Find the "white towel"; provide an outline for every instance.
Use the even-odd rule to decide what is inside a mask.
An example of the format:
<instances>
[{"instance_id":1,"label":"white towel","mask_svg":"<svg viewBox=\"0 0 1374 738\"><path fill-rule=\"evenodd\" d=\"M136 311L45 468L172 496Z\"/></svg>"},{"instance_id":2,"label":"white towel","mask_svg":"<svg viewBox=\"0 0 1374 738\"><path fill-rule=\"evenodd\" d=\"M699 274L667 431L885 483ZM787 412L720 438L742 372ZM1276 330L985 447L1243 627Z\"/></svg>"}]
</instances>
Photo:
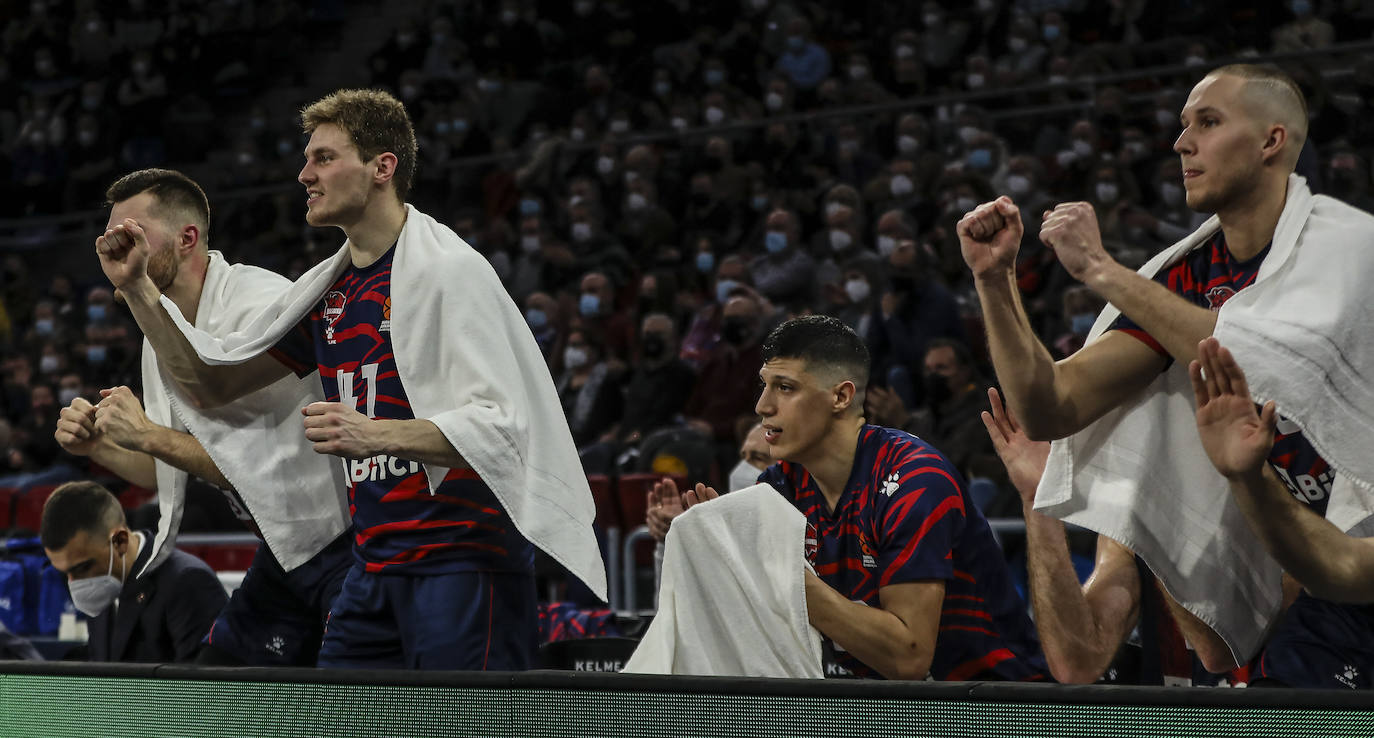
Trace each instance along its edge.
<instances>
[{"instance_id":1,"label":"white towel","mask_svg":"<svg viewBox=\"0 0 1374 738\"><path fill-rule=\"evenodd\" d=\"M315 452L303 433L300 408L324 398L317 376L301 379L291 375L224 407L200 410L184 396L157 362L155 353L145 338L142 357L142 378L146 411L156 424L189 432L199 440L248 509L273 555L287 572L303 564L348 528L349 518L344 493L342 466ZM229 265L220 253L212 250L197 311L196 327L216 337L230 334L289 287L290 281L272 272L243 264ZM184 508L187 473L157 460L158 502L161 515L151 558L139 573L140 577L157 566L172 552Z\"/></svg>"},{"instance_id":2,"label":"white towel","mask_svg":"<svg viewBox=\"0 0 1374 738\"><path fill-rule=\"evenodd\" d=\"M1257 653L1277 615L1281 599L1280 568L1250 531L1227 486L1201 449L1186 361L1176 361L1141 394L1069 438L1054 443L1036 498L1036 509L1111 537L1141 556L1175 599L1220 635L1241 664ZM1340 472L1369 481L1374 465L1360 445L1367 445L1374 416L1374 361L1362 338L1370 324L1362 290L1365 271L1345 265L1368 263L1374 218L1331 199L1311 194L1303 178L1293 175L1272 246L1253 285L1231 297L1219 312L1216 336L1235 353L1259 399L1278 399L1278 410L1305 430L1316 449ZM1338 474L1327 515L1348 529L1373 512L1367 481L1352 485ZM1221 226L1215 215L1191 235L1149 261L1139 272L1151 277L1209 239ZM1321 364L1300 370L1290 361L1303 356L1359 358L1360 363L1342 364L1336 372ZM1088 340L1098 338L1120 313L1110 304L1097 320ZM1330 281L1307 281L1339 271Z\"/></svg>"},{"instance_id":3,"label":"white towel","mask_svg":"<svg viewBox=\"0 0 1374 738\"><path fill-rule=\"evenodd\" d=\"M595 512L592 496L544 359L521 313L504 289L488 261L445 226L407 204L407 216L393 260L391 325L396 364L416 418L431 420L494 493L524 536L588 585L604 601L607 577L591 525ZM206 363L239 364L272 348L319 304L326 291L350 263L349 245L345 243L337 253L298 278L274 303L232 334L214 337L189 325L168 298L161 302ZM440 484L449 469L426 464L431 492Z\"/></svg>"},{"instance_id":4,"label":"white towel","mask_svg":"<svg viewBox=\"0 0 1374 738\"><path fill-rule=\"evenodd\" d=\"M823 678L821 635L809 624L805 596L805 517L769 485L758 484L693 507L674 520L667 537L658 613L623 671L632 673L803 678Z\"/></svg>"}]
</instances>

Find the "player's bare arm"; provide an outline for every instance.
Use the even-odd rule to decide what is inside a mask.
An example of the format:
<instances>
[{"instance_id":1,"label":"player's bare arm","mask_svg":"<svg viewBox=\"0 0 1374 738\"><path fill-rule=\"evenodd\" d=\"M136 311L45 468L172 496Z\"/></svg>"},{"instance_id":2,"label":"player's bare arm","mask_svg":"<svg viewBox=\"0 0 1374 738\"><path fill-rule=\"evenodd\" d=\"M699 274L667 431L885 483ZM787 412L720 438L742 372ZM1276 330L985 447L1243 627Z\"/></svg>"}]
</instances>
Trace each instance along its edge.
<instances>
[{"instance_id":1,"label":"player's bare arm","mask_svg":"<svg viewBox=\"0 0 1374 738\"><path fill-rule=\"evenodd\" d=\"M1162 581L1159 587L1167 607L1175 623L1205 669L1212 673L1222 673L1235 669L1239 665L1227 644L1215 631L1177 602L1162 586ZM1289 597L1289 590L1285 581L1285 608L1296 595L1296 591Z\"/></svg>"},{"instance_id":2,"label":"player's bare arm","mask_svg":"<svg viewBox=\"0 0 1374 738\"><path fill-rule=\"evenodd\" d=\"M95 428L99 434L126 451L148 457L148 467L153 459L160 460L222 489L234 489L199 441L192 435L156 424L146 414L140 402L128 387L122 386L101 391L102 399L95 409ZM155 475L152 484L146 486L155 487Z\"/></svg>"},{"instance_id":3,"label":"player's bare arm","mask_svg":"<svg viewBox=\"0 0 1374 738\"><path fill-rule=\"evenodd\" d=\"M1085 284L1149 333L1179 362L1188 362L1195 356L1197 343L1214 332L1216 312L1190 303L1164 286L1116 262L1102 245L1099 226L1093 206L1085 202L1062 203L1044 214L1040 235L1041 240L1054 250L1060 262L1072 276Z\"/></svg>"},{"instance_id":4,"label":"player's bare arm","mask_svg":"<svg viewBox=\"0 0 1374 738\"><path fill-rule=\"evenodd\" d=\"M913 582L884 586L879 591L881 609L851 601L808 570L805 581L805 594L810 624L851 655L889 679L919 680L927 677L934 654L945 587L941 580Z\"/></svg>"},{"instance_id":5,"label":"player's bare arm","mask_svg":"<svg viewBox=\"0 0 1374 738\"><path fill-rule=\"evenodd\" d=\"M1252 529L1283 568L1316 597L1337 601L1374 602L1374 539L1352 537L1293 498L1267 462L1272 445L1277 412L1272 401L1257 413L1244 374L1232 355L1212 337L1199 343L1198 358L1189 367L1197 408L1197 425L1204 449L1219 472L1227 478L1233 496Z\"/></svg>"},{"instance_id":6,"label":"player's bare arm","mask_svg":"<svg viewBox=\"0 0 1374 738\"><path fill-rule=\"evenodd\" d=\"M469 464L434 423L426 419L372 419L352 408L338 402L315 402L302 409L306 439L312 441L315 452L353 459L359 459L383 454L410 461L456 469L470 469Z\"/></svg>"},{"instance_id":7,"label":"player's bare arm","mask_svg":"<svg viewBox=\"0 0 1374 738\"><path fill-rule=\"evenodd\" d=\"M964 257L974 274L993 363L1010 409L1023 422L1026 434L1036 440L1060 439L1081 429L1148 384L1165 365L1164 360L1136 339L1111 332L1057 364L1031 327L1021 301L1015 278L1015 260L1023 230L1019 212L1010 198L1002 197L965 215L956 228Z\"/></svg>"},{"instance_id":8,"label":"player's bare arm","mask_svg":"<svg viewBox=\"0 0 1374 738\"><path fill-rule=\"evenodd\" d=\"M260 356L238 365L212 366L202 361L160 302L161 292L148 275L147 268L149 250L146 235L140 225L132 219L116 224L95 240L102 269L114 287L123 295L136 321L175 383L194 401L203 407L221 406L268 385L289 373L289 369L268 355Z\"/></svg>"},{"instance_id":9,"label":"player's bare arm","mask_svg":"<svg viewBox=\"0 0 1374 738\"><path fill-rule=\"evenodd\" d=\"M61 410L54 435L55 439L64 450L74 455L88 457L125 480L145 488L154 488L156 484L155 466L152 457L125 449L97 431L95 406L79 396L67 407Z\"/></svg>"},{"instance_id":10,"label":"player's bare arm","mask_svg":"<svg viewBox=\"0 0 1374 738\"><path fill-rule=\"evenodd\" d=\"M1080 586L1070 555L1063 522L1033 510L1036 489L1044 470L1050 444L1030 440L1004 406L996 389L989 389L990 410L981 414L993 444L1022 500L1027 533L1027 556L1031 602L1047 663L1055 679L1063 683L1094 683L1105 671L1139 618L1140 582L1133 554L1114 540L1099 535L1093 577Z\"/></svg>"}]
</instances>

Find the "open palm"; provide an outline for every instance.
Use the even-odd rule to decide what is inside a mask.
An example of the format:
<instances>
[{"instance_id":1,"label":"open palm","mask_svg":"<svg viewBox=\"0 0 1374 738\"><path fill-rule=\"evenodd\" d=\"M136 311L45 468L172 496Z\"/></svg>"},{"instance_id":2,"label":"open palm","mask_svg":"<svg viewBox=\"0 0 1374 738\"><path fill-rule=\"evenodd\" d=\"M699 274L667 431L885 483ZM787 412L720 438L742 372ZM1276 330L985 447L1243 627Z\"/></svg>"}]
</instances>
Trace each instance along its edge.
<instances>
[{"instance_id":1,"label":"open palm","mask_svg":"<svg viewBox=\"0 0 1374 738\"><path fill-rule=\"evenodd\" d=\"M1244 374L1229 351L1221 347L1215 338L1208 338L1199 344L1199 358L1190 363L1189 370L1197 405L1196 422L1204 450L1218 471L1225 476L1232 477L1253 473L1261 468L1272 448L1276 414L1274 402L1267 403L1258 413L1250 395Z\"/></svg>"}]
</instances>

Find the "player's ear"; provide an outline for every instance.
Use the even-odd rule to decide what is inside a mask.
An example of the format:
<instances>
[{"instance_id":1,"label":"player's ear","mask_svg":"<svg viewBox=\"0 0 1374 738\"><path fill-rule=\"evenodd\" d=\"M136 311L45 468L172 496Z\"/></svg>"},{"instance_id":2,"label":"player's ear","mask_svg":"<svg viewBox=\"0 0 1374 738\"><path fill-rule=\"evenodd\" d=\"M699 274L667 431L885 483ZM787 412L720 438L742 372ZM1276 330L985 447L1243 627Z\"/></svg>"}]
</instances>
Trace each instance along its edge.
<instances>
[{"instance_id":1,"label":"player's ear","mask_svg":"<svg viewBox=\"0 0 1374 738\"><path fill-rule=\"evenodd\" d=\"M384 184L392 179L395 175L398 163L398 159L394 153L390 152L384 152L376 157L377 170L374 176L374 182L377 184Z\"/></svg>"},{"instance_id":2,"label":"player's ear","mask_svg":"<svg viewBox=\"0 0 1374 738\"><path fill-rule=\"evenodd\" d=\"M844 380L832 388L832 410L838 414L843 414L853 405L857 396L857 388L854 382L850 380Z\"/></svg>"},{"instance_id":3,"label":"player's ear","mask_svg":"<svg viewBox=\"0 0 1374 738\"><path fill-rule=\"evenodd\" d=\"M1262 156L1267 160L1271 159L1279 155L1280 152L1284 150L1289 142L1288 132L1285 126L1277 124L1269 126L1266 139L1262 148Z\"/></svg>"}]
</instances>

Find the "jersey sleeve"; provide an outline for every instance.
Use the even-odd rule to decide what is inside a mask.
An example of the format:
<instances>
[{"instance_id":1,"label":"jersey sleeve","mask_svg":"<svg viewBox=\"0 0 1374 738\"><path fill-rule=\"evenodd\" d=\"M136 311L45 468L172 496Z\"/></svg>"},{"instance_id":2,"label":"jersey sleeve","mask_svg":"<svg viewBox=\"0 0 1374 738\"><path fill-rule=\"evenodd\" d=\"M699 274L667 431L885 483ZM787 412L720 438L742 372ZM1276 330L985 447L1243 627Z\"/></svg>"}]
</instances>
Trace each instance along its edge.
<instances>
[{"instance_id":1,"label":"jersey sleeve","mask_svg":"<svg viewBox=\"0 0 1374 738\"><path fill-rule=\"evenodd\" d=\"M302 378L317 370L317 365L311 328L311 318L306 316L267 352L274 358Z\"/></svg>"},{"instance_id":2,"label":"jersey sleeve","mask_svg":"<svg viewBox=\"0 0 1374 738\"><path fill-rule=\"evenodd\" d=\"M756 483L764 483L770 485L787 499L792 500L795 496L795 491L783 469L783 463L774 463L761 472L756 479Z\"/></svg>"},{"instance_id":3,"label":"jersey sleeve","mask_svg":"<svg viewBox=\"0 0 1374 738\"><path fill-rule=\"evenodd\" d=\"M914 452L890 470L885 478L877 481L876 494L886 498L877 511L877 552L879 587L922 580L949 580L955 576L952 560L955 543L961 538L966 521L961 483L944 457L928 449Z\"/></svg>"},{"instance_id":4,"label":"jersey sleeve","mask_svg":"<svg viewBox=\"0 0 1374 738\"><path fill-rule=\"evenodd\" d=\"M1172 357L1162 345L1152 336L1135 322L1122 313L1117 318L1106 330L1118 330L1130 335L1148 346L1158 354L1172 361ZM1153 277L1154 281L1166 287L1170 286L1170 274L1184 265L1180 264L1172 268L1160 271Z\"/></svg>"}]
</instances>

